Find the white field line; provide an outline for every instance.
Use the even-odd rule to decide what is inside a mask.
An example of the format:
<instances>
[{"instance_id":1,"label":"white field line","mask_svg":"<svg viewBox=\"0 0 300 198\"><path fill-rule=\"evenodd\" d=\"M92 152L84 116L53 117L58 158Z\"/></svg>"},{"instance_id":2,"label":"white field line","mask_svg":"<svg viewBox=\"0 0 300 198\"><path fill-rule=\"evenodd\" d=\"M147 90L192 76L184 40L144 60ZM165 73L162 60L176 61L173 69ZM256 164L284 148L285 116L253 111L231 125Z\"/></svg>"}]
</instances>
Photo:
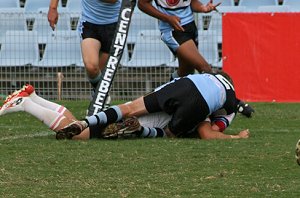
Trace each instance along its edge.
<instances>
[{"instance_id":1,"label":"white field line","mask_svg":"<svg viewBox=\"0 0 300 198\"><path fill-rule=\"evenodd\" d=\"M20 135L12 136L4 137L0 138L0 141L10 140L23 139L29 138L42 137L48 136L54 133L44 132L39 132L41 133L30 134L24 135Z\"/></svg>"}]
</instances>

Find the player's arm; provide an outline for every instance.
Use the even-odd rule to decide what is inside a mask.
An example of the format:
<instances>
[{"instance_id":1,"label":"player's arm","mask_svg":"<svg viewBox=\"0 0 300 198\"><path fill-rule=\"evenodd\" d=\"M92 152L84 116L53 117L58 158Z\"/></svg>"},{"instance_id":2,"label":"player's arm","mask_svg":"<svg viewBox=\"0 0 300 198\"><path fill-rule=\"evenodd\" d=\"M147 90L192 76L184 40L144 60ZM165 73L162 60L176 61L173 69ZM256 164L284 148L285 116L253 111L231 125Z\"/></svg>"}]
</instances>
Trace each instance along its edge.
<instances>
[{"instance_id":1,"label":"player's arm","mask_svg":"<svg viewBox=\"0 0 300 198\"><path fill-rule=\"evenodd\" d=\"M225 110L223 109L219 109L219 110L215 112L208 118L202 123L198 126L198 131L197 129L199 136L203 139L219 139L240 138L248 138L249 136L249 130L247 129L242 131L237 135L228 135L223 133L225 130L232 122L235 117L236 113L232 113L228 115L227 115Z\"/></svg>"},{"instance_id":2,"label":"player's arm","mask_svg":"<svg viewBox=\"0 0 300 198\"><path fill-rule=\"evenodd\" d=\"M219 110L213 113L210 117L206 119L206 121L210 121L213 129L214 130L221 132L224 132L227 127L231 124L236 115L236 113L235 112L228 115L227 115L225 110L223 109L219 109Z\"/></svg>"},{"instance_id":3,"label":"player's arm","mask_svg":"<svg viewBox=\"0 0 300 198\"><path fill-rule=\"evenodd\" d=\"M197 130L200 138L203 139L233 139L248 138L250 134L248 129L240 132L236 135L230 135L224 134L224 133L213 129L213 128L210 122L209 121L205 121L200 123Z\"/></svg>"},{"instance_id":4,"label":"player's arm","mask_svg":"<svg viewBox=\"0 0 300 198\"><path fill-rule=\"evenodd\" d=\"M180 31L184 31L183 27L180 24L180 18L177 16L171 16L163 13L156 9L152 4L152 0L138 0L138 8L144 12L145 13L151 16L160 20L168 23L176 30Z\"/></svg>"},{"instance_id":5,"label":"player's arm","mask_svg":"<svg viewBox=\"0 0 300 198\"><path fill-rule=\"evenodd\" d=\"M213 0L209 0L211 1L209 2L205 5L198 0L191 0L191 7L194 13L195 12L199 12L206 13L210 12L217 9L215 8L221 4L221 2L217 3L218 4L213 4Z\"/></svg>"},{"instance_id":6,"label":"player's arm","mask_svg":"<svg viewBox=\"0 0 300 198\"><path fill-rule=\"evenodd\" d=\"M49 8L48 13L48 18L49 24L54 31L55 28L56 23L57 25L58 17L58 11L57 11L59 0L50 0Z\"/></svg>"}]
</instances>

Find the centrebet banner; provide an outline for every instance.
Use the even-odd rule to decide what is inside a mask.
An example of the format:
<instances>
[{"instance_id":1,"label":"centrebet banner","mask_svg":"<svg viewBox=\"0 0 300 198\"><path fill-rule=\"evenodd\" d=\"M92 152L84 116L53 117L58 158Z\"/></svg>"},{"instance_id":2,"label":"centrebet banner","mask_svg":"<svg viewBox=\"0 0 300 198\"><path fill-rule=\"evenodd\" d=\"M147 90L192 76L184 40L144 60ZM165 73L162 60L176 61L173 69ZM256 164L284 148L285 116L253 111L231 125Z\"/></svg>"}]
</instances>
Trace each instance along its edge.
<instances>
[{"instance_id":1,"label":"centrebet banner","mask_svg":"<svg viewBox=\"0 0 300 198\"><path fill-rule=\"evenodd\" d=\"M105 101L108 95L108 93L112 84L113 79L115 75L120 61L122 57L128 34L131 19L134 8L136 4L136 0L123 0L120 11L119 18L113 42L110 51L108 61L107 61L105 70L102 73L102 81L98 85L94 96L89 106L88 111L88 116L94 115L103 109Z\"/></svg>"},{"instance_id":2,"label":"centrebet banner","mask_svg":"<svg viewBox=\"0 0 300 198\"><path fill-rule=\"evenodd\" d=\"M227 13L222 17L223 23L223 69L231 75L234 81L236 93L239 98L248 101L270 102L274 101L281 102L300 102L300 65L299 61L300 43L300 13Z\"/></svg>"}]
</instances>

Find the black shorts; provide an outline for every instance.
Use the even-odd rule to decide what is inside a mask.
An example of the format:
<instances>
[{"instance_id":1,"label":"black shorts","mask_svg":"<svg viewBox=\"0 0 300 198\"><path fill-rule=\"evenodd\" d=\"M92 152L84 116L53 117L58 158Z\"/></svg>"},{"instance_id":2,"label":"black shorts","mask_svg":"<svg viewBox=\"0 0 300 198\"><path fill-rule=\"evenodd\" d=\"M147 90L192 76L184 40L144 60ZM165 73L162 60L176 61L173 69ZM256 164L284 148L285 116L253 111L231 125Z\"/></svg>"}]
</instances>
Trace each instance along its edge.
<instances>
[{"instance_id":1,"label":"black shorts","mask_svg":"<svg viewBox=\"0 0 300 198\"><path fill-rule=\"evenodd\" d=\"M177 48L182 44L187 41L189 40L193 40L196 46L198 47L198 30L194 21L192 22L182 26L185 30L184 32L180 31L173 30L172 32L168 32L163 34L162 37L162 39L166 45L167 45L174 55L176 55Z\"/></svg>"},{"instance_id":2,"label":"black shorts","mask_svg":"<svg viewBox=\"0 0 300 198\"><path fill-rule=\"evenodd\" d=\"M101 49L100 51L104 52L109 53L111 47L115 32L117 23L115 23L104 25L99 25L87 22L83 22L82 25L81 36L83 40L86 38L93 38L98 40L101 44Z\"/></svg>"},{"instance_id":3,"label":"black shorts","mask_svg":"<svg viewBox=\"0 0 300 198\"><path fill-rule=\"evenodd\" d=\"M194 84L190 79L186 78L182 78L173 82L172 82L161 89L148 95L144 97L144 100L146 108L150 113L154 111L163 111L171 115L172 115L171 121L169 122L168 126L171 132L177 136L181 136L194 128L201 122L205 120L209 113L209 108L205 100ZM152 108L151 105L155 106L157 102L157 107Z\"/></svg>"}]
</instances>

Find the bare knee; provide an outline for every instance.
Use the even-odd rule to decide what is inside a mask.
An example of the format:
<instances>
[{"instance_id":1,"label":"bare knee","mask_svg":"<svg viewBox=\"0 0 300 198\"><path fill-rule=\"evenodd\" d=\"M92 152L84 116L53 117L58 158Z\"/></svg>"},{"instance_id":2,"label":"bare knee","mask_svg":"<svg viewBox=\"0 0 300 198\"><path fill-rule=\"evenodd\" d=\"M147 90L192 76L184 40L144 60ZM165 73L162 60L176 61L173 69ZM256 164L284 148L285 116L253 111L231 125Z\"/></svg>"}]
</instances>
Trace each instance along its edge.
<instances>
[{"instance_id":1,"label":"bare knee","mask_svg":"<svg viewBox=\"0 0 300 198\"><path fill-rule=\"evenodd\" d=\"M93 78L97 77L100 72L100 70L98 64L98 63L90 61L85 61L85 66L87 74L89 78Z\"/></svg>"}]
</instances>

